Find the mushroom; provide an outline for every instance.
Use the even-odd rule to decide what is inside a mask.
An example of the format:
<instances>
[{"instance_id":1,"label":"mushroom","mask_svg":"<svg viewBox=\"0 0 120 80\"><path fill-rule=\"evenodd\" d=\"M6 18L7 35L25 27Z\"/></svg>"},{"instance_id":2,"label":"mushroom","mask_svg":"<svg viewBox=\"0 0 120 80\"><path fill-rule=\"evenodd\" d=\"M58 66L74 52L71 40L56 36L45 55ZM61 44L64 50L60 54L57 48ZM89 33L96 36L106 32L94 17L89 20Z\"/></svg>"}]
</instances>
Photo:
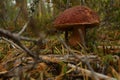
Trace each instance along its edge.
<instances>
[{"instance_id":1,"label":"mushroom","mask_svg":"<svg viewBox=\"0 0 120 80\"><path fill-rule=\"evenodd\" d=\"M84 46L85 46L86 28L91 28L98 25L100 21L99 18L99 17L96 12L93 11L89 8L85 6L77 6L67 9L63 12L55 19L54 23L54 27L59 30L66 31L72 31L72 35L71 33L69 41L66 41L70 43L69 44L73 46L77 46L79 42L80 43Z\"/></svg>"}]
</instances>

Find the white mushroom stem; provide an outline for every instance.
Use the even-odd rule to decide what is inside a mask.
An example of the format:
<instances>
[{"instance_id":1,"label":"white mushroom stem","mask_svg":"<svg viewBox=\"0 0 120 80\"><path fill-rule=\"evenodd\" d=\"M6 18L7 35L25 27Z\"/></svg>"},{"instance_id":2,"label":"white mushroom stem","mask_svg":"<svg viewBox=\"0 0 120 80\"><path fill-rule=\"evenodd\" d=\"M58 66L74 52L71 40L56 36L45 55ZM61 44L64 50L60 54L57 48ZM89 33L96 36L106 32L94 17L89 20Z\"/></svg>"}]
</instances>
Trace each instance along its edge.
<instances>
[{"instance_id":1,"label":"white mushroom stem","mask_svg":"<svg viewBox=\"0 0 120 80\"><path fill-rule=\"evenodd\" d=\"M75 46L79 44L82 44L85 48L85 37L86 31L84 27L80 27L82 28L74 28L72 31L72 33L69 40L70 45Z\"/></svg>"}]
</instances>

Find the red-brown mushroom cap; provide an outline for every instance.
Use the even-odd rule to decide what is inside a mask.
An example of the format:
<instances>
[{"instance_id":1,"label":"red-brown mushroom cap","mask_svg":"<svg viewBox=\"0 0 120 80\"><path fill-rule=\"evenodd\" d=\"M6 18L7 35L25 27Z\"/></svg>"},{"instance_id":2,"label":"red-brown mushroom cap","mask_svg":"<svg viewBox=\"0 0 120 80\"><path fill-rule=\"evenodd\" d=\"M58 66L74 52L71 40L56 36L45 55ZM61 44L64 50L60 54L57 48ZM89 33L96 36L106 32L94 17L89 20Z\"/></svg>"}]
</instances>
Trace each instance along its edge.
<instances>
[{"instance_id":1,"label":"red-brown mushroom cap","mask_svg":"<svg viewBox=\"0 0 120 80\"><path fill-rule=\"evenodd\" d=\"M95 25L99 24L100 21L98 16L96 12L93 11L89 8L85 6L77 6L67 9L58 16L54 22L54 23L55 28L62 30L64 30L70 28L74 26L74 27L78 27L80 25L86 25L87 27L92 26L97 26Z\"/></svg>"}]
</instances>

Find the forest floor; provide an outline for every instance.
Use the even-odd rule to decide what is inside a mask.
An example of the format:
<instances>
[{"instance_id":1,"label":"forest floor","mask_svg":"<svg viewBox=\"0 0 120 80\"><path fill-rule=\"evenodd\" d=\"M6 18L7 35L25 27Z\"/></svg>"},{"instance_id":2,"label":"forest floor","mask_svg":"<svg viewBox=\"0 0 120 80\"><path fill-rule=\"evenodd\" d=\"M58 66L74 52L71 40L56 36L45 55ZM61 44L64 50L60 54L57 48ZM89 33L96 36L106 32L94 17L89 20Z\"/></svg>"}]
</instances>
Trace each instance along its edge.
<instances>
[{"instance_id":1,"label":"forest floor","mask_svg":"<svg viewBox=\"0 0 120 80\"><path fill-rule=\"evenodd\" d=\"M97 80L102 80L100 79L107 80L120 80L119 74L120 72L120 29L116 28L108 27L100 27L97 29L92 29L87 32L87 36L86 40L88 45L88 49L87 50L80 46L76 48L71 47L70 49L69 46L65 46L64 42L62 42L58 39L57 39L56 35L50 36L47 37L45 44L40 44L36 45L32 43L25 41L21 42L25 45L32 51L36 51L40 57L49 62L35 62L33 58L27 55L22 51L17 48L15 48L6 42L7 41L0 40L0 78L3 79L7 79L14 80L12 79L31 80L92 80L90 79ZM61 34L61 37L63 37L63 34Z\"/></svg>"}]
</instances>

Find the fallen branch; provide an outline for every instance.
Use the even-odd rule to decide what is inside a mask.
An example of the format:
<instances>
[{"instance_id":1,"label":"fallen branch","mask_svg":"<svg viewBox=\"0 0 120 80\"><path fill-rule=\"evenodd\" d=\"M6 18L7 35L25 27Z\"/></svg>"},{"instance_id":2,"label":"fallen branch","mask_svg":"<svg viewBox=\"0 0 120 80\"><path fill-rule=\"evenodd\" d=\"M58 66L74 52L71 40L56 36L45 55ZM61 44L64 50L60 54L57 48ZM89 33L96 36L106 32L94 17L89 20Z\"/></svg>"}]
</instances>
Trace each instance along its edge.
<instances>
[{"instance_id":1,"label":"fallen branch","mask_svg":"<svg viewBox=\"0 0 120 80\"><path fill-rule=\"evenodd\" d=\"M0 37L4 37L11 40L12 41L24 51L30 56L34 58L38 58L39 57L36 55L34 55L36 54L31 51L20 42L20 38L19 35L15 34L12 33L7 30L1 29L0 30ZM14 44L13 43L13 45L14 45Z\"/></svg>"},{"instance_id":2,"label":"fallen branch","mask_svg":"<svg viewBox=\"0 0 120 80\"><path fill-rule=\"evenodd\" d=\"M99 49L104 49L102 48L109 49L120 49L120 46L109 46L103 45L105 46L98 46Z\"/></svg>"},{"instance_id":3,"label":"fallen branch","mask_svg":"<svg viewBox=\"0 0 120 80\"><path fill-rule=\"evenodd\" d=\"M70 54L62 55L60 55L50 54L48 55L40 55L41 58L48 61L53 62L62 62L60 61L67 62L79 62L79 59L75 59L77 58ZM90 61L99 61L101 60L97 57L99 56L91 55L90 55L86 58ZM86 56L84 55L78 55L81 60L84 60ZM66 60L66 55L68 58Z\"/></svg>"},{"instance_id":4,"label":"fallen branch","mask_svg":"<svg viewBox=\"0 0 120 80\"><path fill-rule=\"evenodd\" d=\"M76 71L76 69L80 71L81 72L86 73L84 74L90 77L93 77L92 74L93 76L92 71L78 67L78 65L76 68L76 66L72 64L68 64L68 66L75 69ZM94 76L95 76L100 79L107 80L118 80L115 78L113 78L99 73L95 72L94 71Z\"/></svg>"}]
</instances>

